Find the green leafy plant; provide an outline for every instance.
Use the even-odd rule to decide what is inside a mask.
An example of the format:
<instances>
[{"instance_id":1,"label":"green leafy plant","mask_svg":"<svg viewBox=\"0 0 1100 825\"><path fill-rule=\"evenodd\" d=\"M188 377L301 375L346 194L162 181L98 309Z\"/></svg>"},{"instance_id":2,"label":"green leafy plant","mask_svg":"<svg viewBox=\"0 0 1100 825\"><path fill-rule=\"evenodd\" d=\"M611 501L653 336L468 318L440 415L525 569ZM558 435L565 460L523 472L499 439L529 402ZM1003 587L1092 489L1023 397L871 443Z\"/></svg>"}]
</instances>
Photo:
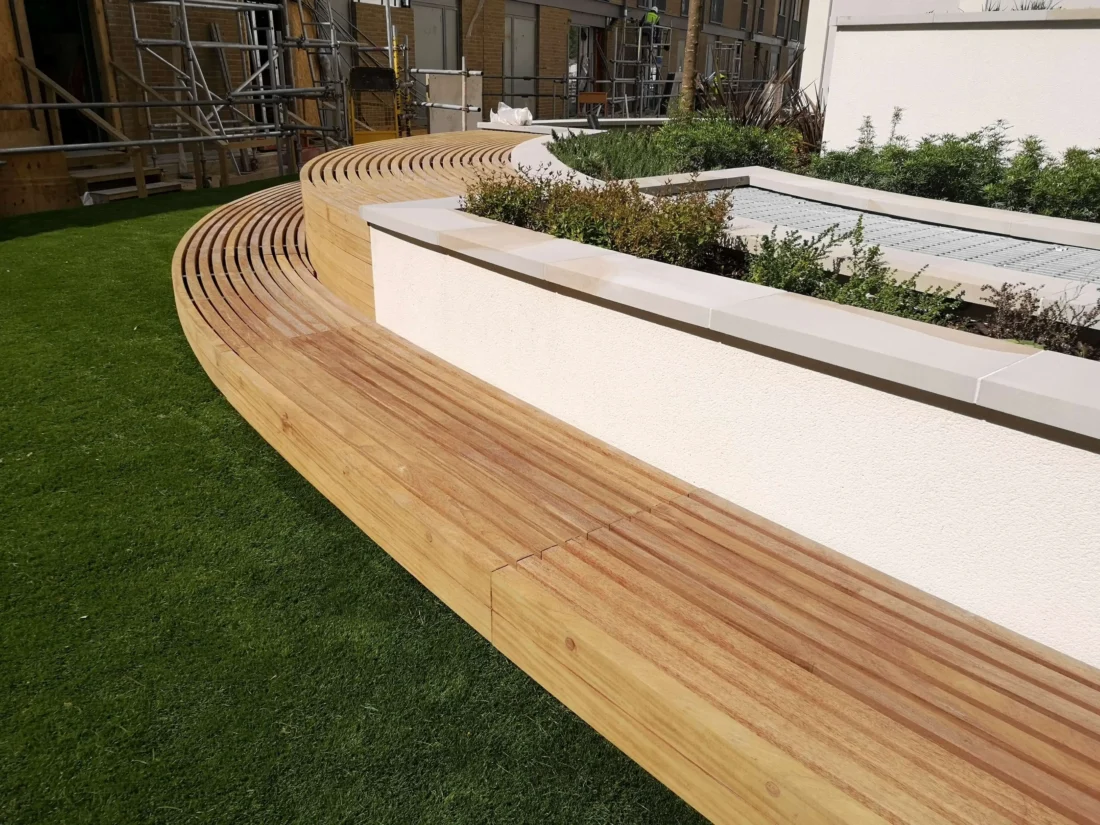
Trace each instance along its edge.
<instances>
[{"instance_id":1,"label":"green leafy plant","mask_svg":"<svg viewBox=\"0 0 1100 825\"><path fill-rule=\"evenodd\" d=\"M656 198L642 194L635 182L612 182L600 187L583 187L568 177L521 172L520 176L490 176L474 181L467 193L465 207L470 213L572 240L671 264L729 276L742 267L742 256L725 231L732 201L730 195L716 197L703 191L691 191L672 196Z\"/></svg>"},{"instance_id":2,"label":"green leafy plant","mask_svg":"<svg viewBox=\"0 0 1100 825\"><path fill-rule=\"evenodd\" d=\"M1100 223L1100 150L1086 150L1073 148L1066 151L1060 161L1048 163L1040 168L1031 191L1027 210L1039 214Z\"/></svg>"},{"instance_id":3,"label":"green leafy plant","mask_svg":"<svg viewBox=\"0 0 1100 825\"><path fill-rule=\"evenodd\" d=\"M594 135L556 136L549 146L550 151L565 164L583 174L605 180L645 177L756 165L791 170L805 166L804 136L797 128L783 125L769 127L739 124L722 109L676 116L659 129L643 129L632 131L614 130Z\"/></svg>"},{"instance_id":4,"label":"green leafy plant","mask_svg":"<svg viewBox=\"0 0 1100 825\"><path fill-rule=\"evenodd\" d=\"M887 141L878 145L873 121L865 117L856 142L847 149L814 154L807 150L820 136L813 137L812 116L802 123L791 113L797 106L785 103L786 122L770 107L746 105L746 111L713 110L674 117L661 128L556 137L549 148L562 162L587 175L607 181L755 165L807 174L821 179L916 196L1100 223L1100 150L1072 148L1056 158L1034 135L1022 139L1013 154L1007 123L999 122L966 135L929 135L913 144L899 131L904 110L895 108Z\"/></svg>"},{"instance_id":5,"label":"green leafy plant","mask_svg":"<svg viewBox=\"0 0 1100 825\"><path fill-rule=\"evenodd\" d=\"M1037 138L1031 137L1021 140L1021 149L1009 162L997 182L991 185L987 192L989 205L1019 211L1034 211L1034 203L1033 192L1044 171L1053 160Z\"/></svg>"},{"instance_id":6,"label":"green leafy plant","mask_svg":"<svg viewBox=\"0 0 1100 825\"><path fill-rule=\"evenodd\" d=\"M849 150L828 152L814 159L809 170L809 175L834 181L917 196L963 203L986 205L989 199L988 189L998 184L1003 170L1005 151L1008 142L1003 122L964 136L946 134L925 137L914 147L896 133L898 116L895 112L891 139L880 147L874 145L874 129L866 120L859 139Z\"/></svg>"},{"instance_id":7,"label":"green leafy plant","mask_svg":"<svg viewBox=\"0 0 1100 825\"><path fill-rule=\"evenodd\" d=\"M926 136L913 147L898 131L902 110L894 111L890 139L884 144L876 145L874 125L865 117L858 140L846 150L827 152L813 159L806 174L827 180L929 198L1100 223L1100 150L1068 149L1059 159L1047 151L1042 141L1032 135L1020 141L1016 154L1011 154L1006 123L1000 122L964 136L947 134Z\"/></svg>"},{"instance_id":8,"label":"green leafy plant","mask_svg":"<svg viewBox=\"0 0 1100 825\"><path fill-rule=\"evenodd\" d=\"M1084 339L1087 330L1100 319L1100 298L1093 306L1083 306L1077 303L1081 291L1074 295L1061 294L1056 300L1044 303L1037 288L1027 287L1022 283L1006 283L1000 287L984 286L983 293L987 293L992 311L982 330L994 337L1035 344L1052 351L1085 357L1097 357L1097 350Z\"/></svg>"},{"instance_id":9,"label":"green leafy plant","mask_svg":"<svg viewBox=\"0 0 1100 825\"><path fill-rule=\"evenodd\" d=\"M576 134L554 135L549 150L565 164L583 174L603 180L612 180L653 176L678 172L656 146L657 129L646 128L633 131L621 130L612 130L596 135Z\"/></svg>"},{"instance_id":10,"label":"green leafy plant","mask_svg":"<svg viewBox=\"0 0 1100 825\"><path fill-rule=\"evenodd\" d=\"M992 337L1027 342L1057 352L1087 357L1100 357L1094 343L1100 336L1088 330L1100 321L1100 303L1083 307L1075 296L1061 295L1056 301L1042 302L1037 290L1017 284L983 288L991 308L981 315L972 307L964 311L964 295L959 287L918 289L918 274L902 280L888 265L879 246L866 242L862 217L851 231L839 233L835 226L811 238L794 231L781 236L776 228L760 239L759 249L750 253L741 240L733 240L726 230L733 198L697 190L660 198L642 193L636 182L612 182L597 186L582 186L569 176L522 173L484 177L471 184L464 205L472 214L639 257L756 283L794 293L936 325L956 327Z\"/></svg>"},{"instance_id":11,"label":"green leafy plant","mask_svg":"<svg viewBox=\"0 0 1100 825\"><path fill-rule=\"evenodd\" d=\"M882 312L895 316L941 325L951 324L956 318L962 306L962 295L958 288L948 290L938 287L923 292L916 287L917 276L899 281L884 260L880 247L865 242L861 218L850 232L838 234L834 227L808 240L796 231L779 238L776 229L761 239L760 249L751 257L746 280L796 293ZM850 246L850 256L835 256L836 248L846 240ZM828 257L834 258L829 266L825 262Z\"/></svg>"},{"instance_id":12,"label":"green leafy plant","mask_svg":"<svg viewBox=\"0 0 1100 825\"><path fill-rule=\"evenodd\" d=\"M770 129L759 126L748 126L737 123L724 112L710 111L705 113L680 116L672 119L656 132L655 147L667 160L670 167L678 172L698 172L711 169L756 166L787 170L797 168L801 136L796 130L787 126L776 126Z\"/></svg>"}]
</instances>

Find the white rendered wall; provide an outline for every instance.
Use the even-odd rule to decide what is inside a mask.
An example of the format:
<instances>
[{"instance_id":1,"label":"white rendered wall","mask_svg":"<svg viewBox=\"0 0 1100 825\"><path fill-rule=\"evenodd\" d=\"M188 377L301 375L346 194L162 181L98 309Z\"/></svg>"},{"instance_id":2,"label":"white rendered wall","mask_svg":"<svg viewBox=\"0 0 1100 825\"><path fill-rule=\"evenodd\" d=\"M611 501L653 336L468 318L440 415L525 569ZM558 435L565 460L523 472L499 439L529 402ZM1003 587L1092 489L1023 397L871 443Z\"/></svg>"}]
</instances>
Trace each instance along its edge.
<instances>
[{"instance_id":1,"label":"white rendered wall","mask_svg":"<svg viewBox=\"0 0 1100 825\"><path fill-rule=\"evenodd\" d=\"M1100 0L1055 0L1057 9L1067 10L1074 9L1100 8ZM985 0L959 0L959 10L965 12L982 12L985 7ZM1012 10L1019 0L1001 0L1001 8L1005 11Z\"/></svg>"},{"instance_id":2,"label":"white rendered wall","mask_svg":"<svg viewBox=\"0 0 1100 825\"><path fill-rule=\"evenodd\" d=\"M842 28L837 31L831 54L825 141L830 148L841 149L854 143L865 114L871 116L882 141L888 133L891 114L896 105L905 109L901 132L912 140L931 133L968 133L1003 119L1010 123L1015 138L1038 134L1051 150L1060 151L1072 146L1100 148L1100 107L1086 102L1100 100L1100 29L1083 27L1002 26L994 23L980 28L954 28L942 25L916 25L886 29Z\"/></svg>"},{"instance_id":3,"label":"white rendered wall","mask_svg":"<svg viewBox=\"0 0 1100 825\"><path fill-rule=\"evenodd\" d=\"M643 460L926 591L1094 665L1100 665L1100 455L909 400L546 290L372 229L372 248L377 318L387 328L490 383Z\"/></svg>"},{"instance_id":4,"label":"white rendered wall","mask_svg":"<svg viewBox=\"0 0 1100 825\"><path fill-rule=\"evenodd\" d=\"M832 21L839 16L870 16L914 14L957 11L959 7L959 0L811 0L807 13L806 29L804 37L803 66L801 77L802 86L812 94L817 87L825 89L828 83L827 52L831 45L833 36ZM983 0L977 0L980 10Z\"/></svg>"}]
</instances>

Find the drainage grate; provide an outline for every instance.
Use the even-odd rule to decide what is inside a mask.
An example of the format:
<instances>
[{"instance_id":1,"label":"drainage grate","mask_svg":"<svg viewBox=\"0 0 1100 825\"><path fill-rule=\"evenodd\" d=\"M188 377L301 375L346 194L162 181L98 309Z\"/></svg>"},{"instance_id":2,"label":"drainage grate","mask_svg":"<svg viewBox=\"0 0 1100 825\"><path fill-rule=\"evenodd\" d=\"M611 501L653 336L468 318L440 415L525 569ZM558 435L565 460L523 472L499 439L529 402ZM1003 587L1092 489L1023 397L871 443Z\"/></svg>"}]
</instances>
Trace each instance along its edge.
<instances>
[{"instance_id":1,"label":"drainage grate","mask_svg":"<svg viewBox=\"0 0 1100 825\"><path fill-rule=\"evenodd\" d=\"M1064 246L924 223L846 208L781 194L753 187L734 189L734 212L737 216L811 232L821 232L836 224L841 232L854 227L860 214L864 215L865 239L874 244L947 258L981 263L1013 270L1091 283L1100 283L1100 250Z\"/></svg>"}]
</instances>

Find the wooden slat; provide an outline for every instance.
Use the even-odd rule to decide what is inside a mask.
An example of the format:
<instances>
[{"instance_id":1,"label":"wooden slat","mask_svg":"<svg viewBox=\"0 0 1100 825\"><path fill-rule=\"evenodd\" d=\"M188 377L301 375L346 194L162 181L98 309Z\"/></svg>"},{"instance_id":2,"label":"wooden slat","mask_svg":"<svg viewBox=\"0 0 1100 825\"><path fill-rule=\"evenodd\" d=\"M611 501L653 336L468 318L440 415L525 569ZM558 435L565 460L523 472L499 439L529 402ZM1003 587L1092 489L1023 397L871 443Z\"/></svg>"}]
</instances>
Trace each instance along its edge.
<instances>
[{"instance_id":1,"label":"wooden slat","mask_svg":"<svg viewBox=\"0 0 1100 825\"><path fill-rule=\"evenodd\" d=\"M519 135L482 132L378 142L321 155L303 170L301 183L266 190L212 212L184 237L174 259L174 286L181 324L204 369L239 412L319 490L472 626L587 721L714 822L933 825L1059 825L1100 823L1100 673L916 590L629 457L446 363L375 324L369 229L357 214L359 205L459 194L477 174L502 169Z\"/></svg>"},{"instance_id":2,"label":"wooden slat","mask_svg":"<svg viewBox=\"0 0 1100 825\"><path fill-rule=\"evenodd\" d=\"M70 93L66 89L35 67L33 63L21 57L16 57L17 61L27 72L68 103L77 104L83 103ZM91 120L110 136L117 140L124 141L128 140L127 136L121 131L98 115L92 108L83 107L78 109L83 115Z\"/></svg>"},{"instance_id":3,"label":"wooden slat","mask_svg":"<svg viewBox=\"0 0 1100 825\"><path fill-rule=\"evenodd\" d=\"M104 0L91 0L91 14L94 36L95 48L100 74L105 86L106 101L117 102L119 99L115 74L112 70L113 62L111 58L110 39L104 4ZM123 128L121 110L117 108L110 108L108 112L113 126L121 132Z\"/></svg>"}]
</instances>

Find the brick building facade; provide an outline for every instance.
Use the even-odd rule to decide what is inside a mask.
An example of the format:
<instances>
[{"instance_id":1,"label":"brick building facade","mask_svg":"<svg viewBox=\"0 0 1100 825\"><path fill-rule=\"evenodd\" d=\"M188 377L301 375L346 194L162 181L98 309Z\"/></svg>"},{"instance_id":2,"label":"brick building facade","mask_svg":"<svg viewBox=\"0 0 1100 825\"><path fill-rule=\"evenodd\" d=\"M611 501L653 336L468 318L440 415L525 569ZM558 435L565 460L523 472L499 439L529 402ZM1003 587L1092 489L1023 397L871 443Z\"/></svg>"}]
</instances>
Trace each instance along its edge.
<instances>
[{"instance_id":1,"label":"brick building facade","mask_svg":"<svg viewBox=\"0 0 1100 825\"><path fill-rule=\"evenodd\" d=\"M408 40L410 64L421 69L456 68L463 57L469 69L483 71L483 112L503 100L533 108L537 117L573 116L576 107L567 103L566 92L577 75L608 85L614 31L625 17L639 18L651 0L411 0L411 6L391 9L391 20L402 40ZM147 53L141 66L134 38L134 22L143 39L181 40L179 8L125 0L56 0L69 10L54 12L60 18L79 12L86 41L81 48L88 55L84 70L97 76L86 86L83 99L142 100L143 90L139 77L167 99L177 97L171 86L184 82L168 64L184 65L187 56L177 47L164 46L158 49L164 60ZM718 44L740 43L740 78L758 80L784 71L798 53L808 0L703 0L704 22L697 66L702 75L715 70L712 54ZM191 40L236 42L265 37L262 21L246 38L241 26L250 26L241 13L190 5L187 20ZM213 95L223 95L250 75L256 64L239 49L196 48L200 71ZM331 6L334 16L354 22L362 38L378 46L377 63L385 63L385 10L380 6L352 0L300 0L306 9ZM173 109L107 109L103 115L130 138L169 137L172 131L150 131L150 123L163 125L181 120ZM682 60L687 7L686 0L654 0L662 10L662 23L672 29L671 46L660 69L666 78L679 70ZM293 55L282 71L296 76L296 85L311 86L318 62L301 50L290 50ZM281 33L286 23L291 39L303 33L302 21L296 18L299 0L285 0L274 25ZM38 13L41 28L46 6L15 0L11 8L27 8L32 30ZM296 111L310 122L317 123L315 102L299 102ZM88 127L79 114L69 113L70 121ZM49 58L49 48L38 57Z\"/></svg>"},{"instance_id":2,"label":"brick building facade","mask_svg":"<svg viewBox=\"0 0 1100 825\"><path fill-rule=\"evenodd\" d=\"M143 96L141 87L126 78L125 72L139 78L138 50L134 42L130 3L126 0L102 0L111 58L123 71L116 73L117 92L120 99L138 100ZM205 8L194 8L188 12L188 23L192 39L237 42L240 36L237 15L231 12ZM240 53L227 52L224 66L216 50L197 49L199 65L208 84L216 94L228 92L227 82L238 84L246 77ZM140 37L150 39L179 39L178 10L168 6L135 4L133 11ZM143 110L129 109L120 112L123 131L131 137L148 137L147 117L162 123L174 121L176 116L169 110L151 110L148 115ZM172 92L163 88L180 82L169 67L156 59L147 56L144 60L145 82L170 98L174 96ZM178 66L183 56L173 55L169 49L160 49L161 53L169 55Z\"/></svg>"},{"instance_id":3,"label":"brick building facade","mask_svg":"<svg viewBox=\"0 0 1100 825\"><path fill-rule=\"evenodd\" d=\"M715 44L741 41L741 78L747 82L783 73L798 56L808 0L703 0L703 29L700 42L698 71L705 75L714 68L706 64ZM623 16L623 4L601 0L535 0L536 32L531 70L540 78L528 92L533 99L536 116L546 118L568 114L562 98L574 55L570 55L571 28L586 29L598 44L594 75L607 79L606 63L612 56L610 30ZM468 69L484 71L484 109L489 110L510 91L504 79L507 17L528 4L497 0L457 0L455 7L457 52L466 58ZM656 0L663 7L662 24L673 28L671 50L664 64L678 71L682 62L687 3L680 0ZM408 36L415 66L423 68L446 68L417 60L415 6L435 6L444 0L411 0L413 8L392 10L392 20L401 37ZM381 45L385 42L383 8L357 3L356 16L360 30L374 43ZM628 13L637 18L648 5L648 0L624 0ZM527 97L516 92L510 96L526 102ZM513 93L521 84L517 80L512 86Z\"/></svg>"}]
</instances>

